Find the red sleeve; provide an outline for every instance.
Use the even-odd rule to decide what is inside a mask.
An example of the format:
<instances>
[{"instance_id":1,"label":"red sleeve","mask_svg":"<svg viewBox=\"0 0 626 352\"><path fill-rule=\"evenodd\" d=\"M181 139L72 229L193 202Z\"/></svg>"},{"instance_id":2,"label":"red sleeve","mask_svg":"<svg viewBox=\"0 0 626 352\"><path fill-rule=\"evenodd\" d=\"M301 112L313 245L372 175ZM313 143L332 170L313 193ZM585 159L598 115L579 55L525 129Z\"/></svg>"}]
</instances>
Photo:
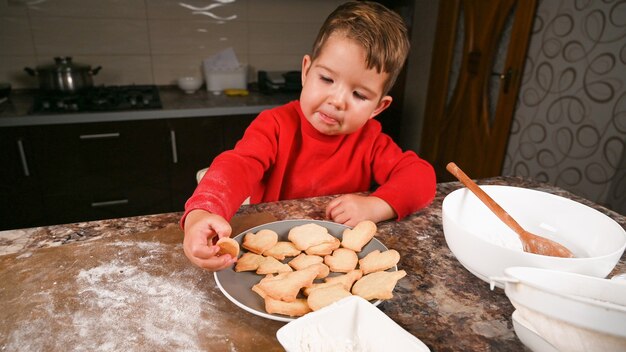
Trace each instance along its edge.
<instances>
[{"instance_id":1,"label":"red sleeve","mask_svg":"<svg viewBox=\"0 0 626 352\"><path fill-rule=\"evenodd\" d=\"M273 162L276 154L277 145L278 125L271 111L264 111L254 120L246 130L242 139L238 142L233 150L226 151L215 158L194 192L185 205L185 211L180 223L182 228L187 214L194 209L202 209L221 216L229 221L245 199L251 195L253 187L261 181L264 173Z\"/></svg>"},{"instance_id":2,"label":"red sleeve","mask_svg":"<svg viewBox=\"0 0 626 352\"><path fill-rule=\"evenodd\" d=\"M371 194L386 201L395 210L398 220L427 206L433 201L436 190L436 179L434 168L426 161L420 158L412 151L403 152L397 144L388 136L381 133L374 144L372 165L375 180L380 186Z\"/></svg>"}]
</instances>

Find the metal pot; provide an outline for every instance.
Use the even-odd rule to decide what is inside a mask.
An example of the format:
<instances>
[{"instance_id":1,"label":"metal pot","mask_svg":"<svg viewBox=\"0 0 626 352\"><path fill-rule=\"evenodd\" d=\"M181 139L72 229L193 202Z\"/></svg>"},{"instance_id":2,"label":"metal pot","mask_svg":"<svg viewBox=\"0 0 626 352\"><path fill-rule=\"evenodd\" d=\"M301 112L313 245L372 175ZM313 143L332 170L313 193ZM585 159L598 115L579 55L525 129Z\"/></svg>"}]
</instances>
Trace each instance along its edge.
<instances>
[{"instance_id":1,"label":"metal pot","mask_svg":"<svg viewBox=\"0 0 626 352\"><path fill-rule=\"evenodd\" d=\"M82 89L92 87L93 83L92 76L97 74L101 68L101 65L93 69L88 65L83 65L72 63L72 57L54 57L55 63L51 65L38 66L34 69L27 67L23 69L31 75L38 77L40 89L49 91L72 92L78 91Z\"/></svg>"}]
</instances>

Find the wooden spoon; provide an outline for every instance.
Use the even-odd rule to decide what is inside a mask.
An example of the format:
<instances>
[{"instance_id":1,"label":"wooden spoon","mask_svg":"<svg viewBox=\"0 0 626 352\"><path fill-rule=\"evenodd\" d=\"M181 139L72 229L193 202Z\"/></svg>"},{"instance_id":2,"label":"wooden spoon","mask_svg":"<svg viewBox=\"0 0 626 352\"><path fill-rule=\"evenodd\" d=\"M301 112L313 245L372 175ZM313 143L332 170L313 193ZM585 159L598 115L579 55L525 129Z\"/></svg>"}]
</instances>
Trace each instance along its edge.
<instances>
[{"instance_id":1,"label":"wooden spoon","mask_svg":"<svg viewBox=\"0 0 626 352\"><path fill-rule=\"evenodd\" d=\"M514 231L516 232L522 242L524 251L536 254L549 256L570 258L574 257L573 253L560 244L545 238L531 233L523 229L510 215L473 181L454 163L450 162L445 168L450 172L481 200L498 218Z\"/></svg>"}]
</instances>

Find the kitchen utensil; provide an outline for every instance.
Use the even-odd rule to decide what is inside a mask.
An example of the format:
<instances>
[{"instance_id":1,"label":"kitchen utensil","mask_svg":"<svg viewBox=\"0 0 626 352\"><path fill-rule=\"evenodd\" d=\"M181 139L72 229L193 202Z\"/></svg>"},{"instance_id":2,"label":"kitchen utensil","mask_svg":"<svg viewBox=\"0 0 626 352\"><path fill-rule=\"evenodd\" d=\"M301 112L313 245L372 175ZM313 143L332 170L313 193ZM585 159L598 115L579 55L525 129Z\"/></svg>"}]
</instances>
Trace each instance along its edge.
<instances>
[{"instance_id":1,"label":"kitchen utensil","mask_svg":"<svg viewBox=\"0 0 626 352\"><path fill-rule=\"evenodd\" d=\"M524 251L536 254L559 257L564 257L569 258L574 256L572 252L562 245L546 238L530 233L523 228L496 202L475 183L454 163L450 161L446 168L451 173L465 185L469 189L496 215L508 226L517 233L522 242Z\"/></svg>"},{"instance_id":2,"label":"kitchen utensil","mask_svg":"<svg viewBox=\"0 0 626 352\"><path fill-rule=\"evenodd\" d=\"M264 308L264 302L262 298L251 290L251 287L262 279L262 275L258 275L253 272L235 272L233 266L214 273L215 280L219 288L228 299L239 307L253 314L273 320L288 322L294 320L294 318L278 314L268 314ZM327 228L330 234L341 239L344 230L349 227L344 225L328 221L314 220L305 219L307 220L288 220L278 221L257 226L242 232L233 238L241 244L245 234L250 232L255 233L263 229L270 229L276 232L279 237L279 241L286 241L290 229L296 226L303 225L309 223L314 223ZM358 254L359 260L374 250L385 251L389 249L377 239L373 238ZM372 303L377 306L382 302L377 300ZM388 270L396 271L398 266L396 266Z\"/></svg>"},{"instance_id":3,"label":"kitchen utensil","mask_svg":"<svg viewBox=\"0 0 626 352\"><path fill-rule=\"evenodd\" d=\"M349 296L319 310L308 314L289 323L280 328L276 334L278 340L287 352L306 351L405 351L426 352L431 350L423 342L409 333L381 311L364 299L358 296Z\"/></svg>"},{"instance_id":4,"label":"kitchen utensil","mask_svg":"<svg viewBox=\"0 0 626 352\"><path fill-rule=\"evenodd\" d=\"M48 91L73 92L88 88L93 86L93 77L101 70L101 66L92 69L91 66L73 63L71 57L54 57L54 64L38 66L34 69L25 66L24 70L29 74L38 78L40 89Z\"/></svg>"},{"instance_id":5,"label":"kitchen utensil","mask_svg":"<svg viewBox=\"0 0 626 352\"><path fill-rule=\"evenodd\" d=\"M193 94L194 93L201 87L203 82L202 79L195 77L189 76L187 77L182 77L178 78L177 82L180 89L181 89L186 92L185 93L189 94Z\"/></svg>"},{"instance_id":6,"label":"kitchen utensil","mask_svg":"<svg viewBox=\"0 0 626 352\"><path fill-rule=\"evenodd\" d=\"M564 244L575 254L577 258L565 258L537 255L523 251L522 244L517 234L506 225L467 188L463 187L448 194L444 199L441 207L443 231L447 245L459 262L469 271L482 280L489 283L490 276L503 276L505 268L515 266L536 267L576 273L603 278L610 274L620 259L626 248L626 232L620 224L605 214L581 203L549 193L524 187L494 185L479 186L530 231ZM504 287L499 283L495 283L499 287Z\"/></svg>"},{"instance_id":7,"label":"kitchen utensil","mask_svg":"<svg viewBox=\"0 0 626 352\"><path fill-rule=\"evenodd\" d=\"M612 280L596 278L583 275L529 267L512 267L505 269L505 277L493 279L503 281L505 286L505 293L522 319L536 332L559 351L626 351L626 286Z\"/></svg>"}]
</instances>

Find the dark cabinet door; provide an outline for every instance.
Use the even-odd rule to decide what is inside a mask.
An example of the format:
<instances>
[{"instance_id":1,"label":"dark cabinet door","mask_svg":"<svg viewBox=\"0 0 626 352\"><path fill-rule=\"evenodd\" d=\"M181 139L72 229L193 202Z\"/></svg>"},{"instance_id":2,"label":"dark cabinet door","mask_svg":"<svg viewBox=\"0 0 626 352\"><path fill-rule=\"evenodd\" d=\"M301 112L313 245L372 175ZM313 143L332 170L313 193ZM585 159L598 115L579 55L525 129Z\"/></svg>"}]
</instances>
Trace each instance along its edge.
<instances>
[{"instance_id":1,"label":"dark cabinet door","mask_svg":"<svg viewBox=\"0 0 626 352\"><path fill-rule=\"evenodd\" d=\"M168 171L169 153L166 123L162 121L129 121L125 122L91 123L64 125L38 126L32 128L32 134L36 142L34 146L34 161L38 165L42 189L43 206L47 209L49 223L58 223L157 213L168 211L170 207L169 178Z\"/></svg>"},{"instance_id":2,"label":"dark cabinet door","mask_svg":"<svg viewBox=\"0 0 626 352\"><path fill-rule=\"evenodd\" d=\"M32 159L33 153L29 130L24 128L0 128L0 230L37 226L42 224L42 213L40 191L37 175L37 169Z\"/></svg>"},{"instance_id":3,"label":"dark cabinet door","mask_svg":"<svg viewBox=\"0 0 626 352\"><path fill-rule=\"evenodd\" d=\"M242 137L245 130L255 115L234 115L232 116L174 119L169 120L171 150L172 150L171 186L172 194L172 209L176 211L183 210L186 200L191 196L197 185L196 175L198 171L209 166L214 158L222 152L233 148L236 142Z\"/></svg>"}]
</instances>

